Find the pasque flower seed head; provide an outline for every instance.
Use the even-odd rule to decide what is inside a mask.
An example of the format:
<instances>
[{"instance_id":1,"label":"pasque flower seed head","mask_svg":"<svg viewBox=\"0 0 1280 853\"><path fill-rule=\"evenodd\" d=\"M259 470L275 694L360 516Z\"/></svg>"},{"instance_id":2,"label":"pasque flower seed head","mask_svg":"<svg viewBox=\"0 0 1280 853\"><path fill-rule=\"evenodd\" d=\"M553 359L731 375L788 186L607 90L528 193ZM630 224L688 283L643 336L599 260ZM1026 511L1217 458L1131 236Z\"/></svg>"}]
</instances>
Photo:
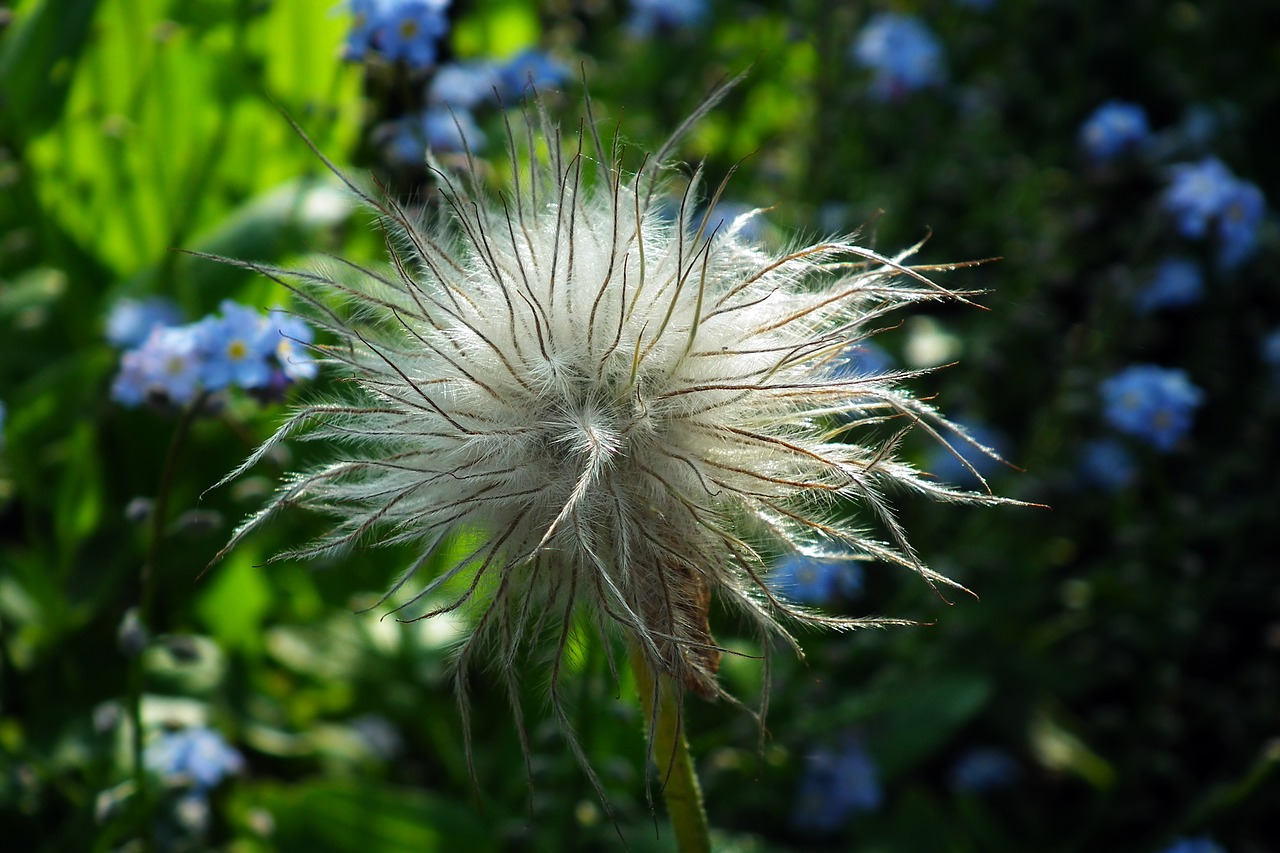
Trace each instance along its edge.
<instances>
[{"instance_id":1,"label":"pasque flower seed head","mask_svg":"<svg viewBox=\"0 0 1280 853\"><path fill-rule=\"evenodd\" d=\"M438 169L440 211L417 223L394 201L353 187L376 211L389 235L390 269L377 272L337 259L329 270L294 272L245 263L298 290L312 320L337 342L321 352L348 381L349 397L303 406L227 480L236 477L288 436L324 441L345 450L338 461L292 476L269 503L236 531L227 549L286 507L303 506L332 517L332 529L317 541L280 556L307 559L367 544L416 543L419 554L390 595L448 551L451 560L397 611L421 618L465 612L473 629L460 644L455 664L461 673L482 645L514 696L530 649L550 648L551 700L562 722L562 664L574 626L595 626L607 651L622 634L654 669L706 698L723 695L716 676L721 653L708 624L712 597L748 616L763 636L789 638L787 621L847 628L885 621L831 617L783 599L765 580L772 557L788 554L883 560L910 567L934 583L951 583L925 567L911 550L885 498L887 490L904 489L946 499L997 501L937 484L899 458L882 425L920 426L938 438L949 426L932 408L899 387L909 372L859 373L840 369L841 359L889 311L918 301L957 298L896 257L883 257L843 237L773 252L739 239L750 213L717 230L695 211L702 174L696 169L671 204L661 166L672 142L630 174L622 166L621 143L602 144L591 113L567 141L535 101L520 133L508 133L514 187L502 196L483 190L473 165L462 177ZM849 520L855 502L873 522L865 529ZM713 95L680 131L712 107Z\"/></svg>"}]
</instances>

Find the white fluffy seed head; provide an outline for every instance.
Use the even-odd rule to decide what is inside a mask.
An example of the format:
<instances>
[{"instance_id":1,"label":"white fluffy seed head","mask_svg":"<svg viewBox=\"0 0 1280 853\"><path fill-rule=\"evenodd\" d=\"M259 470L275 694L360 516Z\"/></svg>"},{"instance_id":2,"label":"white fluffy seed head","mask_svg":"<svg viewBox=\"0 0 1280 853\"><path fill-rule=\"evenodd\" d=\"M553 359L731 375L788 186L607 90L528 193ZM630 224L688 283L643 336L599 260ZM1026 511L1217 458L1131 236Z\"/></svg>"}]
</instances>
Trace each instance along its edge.
<instances>
[{"instance_id":1,"label":"white fluffy seed head","mask_svg":"<svg viewBox=\"0 0 1280 853\"><path fill-rule=\"evenodd\" d=\"M652 163L629 175L589 128L563 151L560 133L544 119L510 150L516 185L505 195L486 194L474 180L438 172L442 213L426 226L414 223L394 202L361 192L389 233L392 264L380 273L337 261L328 272L263 271L295 288L336 343L323 352L347 379L350 397L302 407L231 479L288 436L326 441L345 450L339 461L291 477L268 505L238 529L227 549L281 509L299 504L334 518L325 536L284 556L312 558L363 544L417 542L421 556L405 573L406 580L460 538L474 544L398 609L419 618L457 610L471 614L472 634L461 643L456 665L463 670L482 641L514 695L528 649L552 647L551 696L559 716L560 665L575 619L595 625L607 650L621 633L654 669L706 697L722 695L715 676L721 653L707 623L712 596L748 615L763 636L788 639L788 619L843 628L885 621L834 618L788 603L766 583L767 564L780 553L797 552L899 562L942 584L912 553L884 498L886 491L903 488L946 499L997 500L941 487L895 456L896 439L882 438L887 420L933 433L949 424L898 385L907 375L851 376L832 369L833 360L871 332L884 313L910 303L954 297L909 267L840 238L775 252L749 245L736 236L745 220L717 233L695 209L700 173L668 204ZM877 517L876 532L851 525L850 501Z\"/></svg>"}]
</instances>

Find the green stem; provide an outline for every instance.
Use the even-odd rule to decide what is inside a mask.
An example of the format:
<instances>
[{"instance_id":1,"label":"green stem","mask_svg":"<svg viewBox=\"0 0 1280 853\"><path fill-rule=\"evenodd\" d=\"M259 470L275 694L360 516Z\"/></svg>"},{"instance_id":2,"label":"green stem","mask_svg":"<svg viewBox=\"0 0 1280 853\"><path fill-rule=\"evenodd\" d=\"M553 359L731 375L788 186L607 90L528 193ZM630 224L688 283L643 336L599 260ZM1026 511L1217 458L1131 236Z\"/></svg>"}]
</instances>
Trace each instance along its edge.
<instances>
[{"instance_id":1,"label":"green stem","mask_svg":"<svg viewBox=\"0 0 1280 853\"><path fill-rule=\"evenodd\" d=\"M156 594L156 579L168 513L168 504L182 450L193 423L206 403L207 394L201 393L185 409L171 439L150 517L151 526L147 555L140 573L140 599L137 616L141 630L149 633L152 628ZM150 837L146 830L146 823L150 808L150 794L144 759L143 701L144 679L142 650L137 650L129 662L128 695L129 713L133 735L131 747L136 808L144 849L151 849Z\"/></svg>"},{"instance_id":2,"label":"green stem","mask_svg":"<svg viewBox=\"0 0 1280 853\"><path fill-rule=\"evenodd\" d=\"M682 703L681 688L668 676L661 674L655 674L643 652L633 643L630 648L630 657L639 695L649 730L651 753L657 765L659 780L680 853L711 853L709 829L699 785L682 722Z\"/></svg>"}]
</instances>

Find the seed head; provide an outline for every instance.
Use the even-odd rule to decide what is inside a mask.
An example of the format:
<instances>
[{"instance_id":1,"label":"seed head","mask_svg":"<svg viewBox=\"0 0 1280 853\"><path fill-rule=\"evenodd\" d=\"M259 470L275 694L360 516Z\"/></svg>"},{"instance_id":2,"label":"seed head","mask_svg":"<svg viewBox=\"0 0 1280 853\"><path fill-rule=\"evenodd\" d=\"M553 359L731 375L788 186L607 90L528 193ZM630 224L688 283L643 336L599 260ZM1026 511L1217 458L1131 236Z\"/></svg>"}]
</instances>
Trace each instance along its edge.
<instances>
[{"instance_id":1,"label":"seed head","mask_svg":"<svg viewBox=\"0 0 1280 853\"><path fill-rule=\"evenodd\" d=\"M504 195L483 190L473 164L461 177L438 168L440 211L415 223L396 202L353 187L378 214L389 236L390 269L376 272L336 258L329 270L292 272L246 263L295 289L336 343L322 353L348 379L349 397L302 406L228 481L290 435L343 448L341 459L291 477L268 504L239 528L227 549L286 507L301 506L333 517L328 534L283 556L307 560L367 544L416 543L419 555L388 596L462 540L472 544L396 610L416 618L466 612L473 630L460 644L455 664L461 673L482 645L514 696L530 650L550 647L551 701L567 730L559 695L562 663L574 625L594 626L607 652L619 634L640 651L651 667L704 697L724 696L716 675L722 652L708 626L712 598L746 615L763 637L791 639L784 622L816 623L837 628L885 624L885 620L831 617L785 600L766 580L773 559L793 555L896 562L944 585L912 552L886 500L886 492L903 489L948 499L996 501L936 484L894 454L902 433L917 425L937 437L947 422L898 386L911 373L850 371L846 357L886 313L909 303L957 297L896 257L883 257L843 237L772 252L739 238L755 210L718 229L696 210L703 171L696 169L672 204L658 167L672 143L631 173L623 171L621 143L602 144L588 103L586 118L569 144L540 110L508 144L514 186ZM849 521L854 506L869 520L866 528ZM882 429L888 421L902 428L891 438Z\"/></svg>"}]
</instances>

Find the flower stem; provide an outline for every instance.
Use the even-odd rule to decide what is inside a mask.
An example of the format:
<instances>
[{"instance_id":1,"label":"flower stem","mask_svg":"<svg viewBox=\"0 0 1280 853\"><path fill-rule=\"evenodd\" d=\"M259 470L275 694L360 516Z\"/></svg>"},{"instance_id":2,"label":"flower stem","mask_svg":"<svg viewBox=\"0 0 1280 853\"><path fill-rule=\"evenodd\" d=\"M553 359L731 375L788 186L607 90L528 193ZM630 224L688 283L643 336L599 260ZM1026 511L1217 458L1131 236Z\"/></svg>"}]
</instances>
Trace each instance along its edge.
<instances>
[{"instance_id":1,"label":"flower stem","mask_svg":"<svg viewBox=\"0 0 1280 853\"><path fill-rule=\"evenodd\" d=\"M193 423L205 405L207 394L201 393L183 411L168 448L150 517L151 528L146 557L140 572L139 604L137 608L138 629L148 640L153 627L158 568L161 558L169 500L182 450ZM144 692L143 647L129 650L128 711L132 729L131 753L135 808L144 851L152 849L151 838L147 830L151 800L144 758L143 697Z\"/></svg>"},{"instance_id":2,"label":"flower stem","mask_svg":"<svg viewBox=\"0 0 1280 853\"><path fill-rule=\"evenodd\" d=\"M699 783L695 771L683 725L681 688L668 676L654 672L643 652L633 643L630 647L630 657L639 695L644 712L650 740L650 751L657 765L659 781L680 853L711 853L709 830Z\"/></svg>"}]
</instances>

